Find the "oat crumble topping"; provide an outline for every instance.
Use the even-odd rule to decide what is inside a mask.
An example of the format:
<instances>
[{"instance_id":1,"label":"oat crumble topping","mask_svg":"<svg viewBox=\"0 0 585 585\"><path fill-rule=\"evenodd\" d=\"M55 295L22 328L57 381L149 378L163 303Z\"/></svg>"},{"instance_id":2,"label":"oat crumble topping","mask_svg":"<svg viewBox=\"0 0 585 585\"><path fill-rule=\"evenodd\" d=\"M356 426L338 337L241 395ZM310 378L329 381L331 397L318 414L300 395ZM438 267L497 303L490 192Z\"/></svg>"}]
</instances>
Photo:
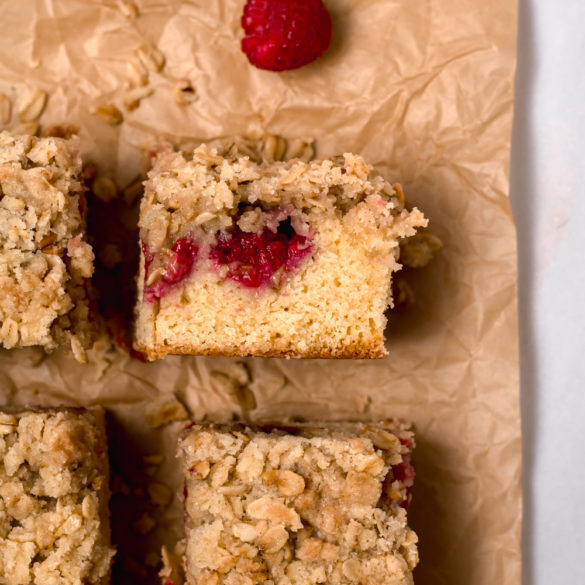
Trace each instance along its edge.
<instances>
[{"instance_id":1,"label":"oat crumble topping","mask_svg":"<svg viewBox=\"0 0 585 585\"><path fill-rule=\"evenodd\" d=\"M190 585L308 585L322 583L333 585L395 585L412 583L412 571L418 560L415 534L407 525L406 514L414 473L410 464L413 436L406 425L395 422L379 424L333 423L322 426L293 425L289 427L251 428L241 424L225 425L196 424L186 429L179 443L185 478L186 538L185 569Z\"/></svg>"},{"instance_id":2,"label":"oat crumble topping","mask_svg":"<svg viewBox=\"0 0 585 585\"><path fill-rule=\"evenodd\" d=\"M80 181L81 163L76 142L50 137L14 136L2 131L0 139L0 344L7 348L41 345L50 351L58 346L68 347L79 361L86 361L85 350L90 346L93 333L89 320L88 280L93 273L94 253L85 239L85 228L83 186Z\"/></svg>"},{"instance_id":3,"label":"oat crumble topping","mask_svg":"<svg viewBox=\"0 0 585 585\"><path fill-rule=\"evenodd\" d=\"M0 585L105 585L109 583L110 563L114 553L109 543L107 447L102 409L65 409L49 411L27 411L16 413L0 413Z\"/></svg>"}]
</instances>

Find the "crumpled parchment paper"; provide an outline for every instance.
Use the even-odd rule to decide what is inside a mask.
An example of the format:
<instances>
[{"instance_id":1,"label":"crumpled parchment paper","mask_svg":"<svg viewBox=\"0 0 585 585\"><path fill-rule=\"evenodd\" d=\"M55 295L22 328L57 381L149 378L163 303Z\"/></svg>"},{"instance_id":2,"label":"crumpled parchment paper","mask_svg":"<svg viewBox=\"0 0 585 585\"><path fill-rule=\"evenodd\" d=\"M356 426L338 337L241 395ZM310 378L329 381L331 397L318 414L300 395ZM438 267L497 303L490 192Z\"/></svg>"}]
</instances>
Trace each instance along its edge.
<instances>
[{"instance_id":1,"label":"crumpled parchment paper","mask_svg":"<svg viewBox=\"0 0 585 585\"><path fill-rule=\"evenodd\" d=\"M114 583L150 582L157 569L159 544L181 537L180 500L168 501L181 484L174 449L179 421L152 429L162 406L179 419L185 415L174 395L195 418L245 416L255 420L293 416L328 419L401 417L415 422L417 479L411 511L412 524L419 534L421 562L414 575L418 585L516 585L520 583L521 467L516 304L516 242L507 192L515 58L516 4L505 0L483 3L472 0L325 0L334 22L333 44L324 58L300 70L276 74L251 68L239 48L242 0L138 0L136 16L127 2L89 0L4 2L0 12L0 90L13 104L9 128L17 123L19 105L29 86L43 89L49 96L40 120L41 130L53 124L75 124L79 129L85 158L97 163L99 172L122 188L140 176L141 145L152 136L198 141L245 132L251 122L286 137L315 137L318 157L349 151L360 153L390 180L402 182L409 203L423 209L445 248L428 267L407 275L417 301L410 309L392 314L388 334L389 359L381 361L301 361L172 357L153 364L142 363L103 341L85 366L59 353L46 357L37 349L0 352L0 403L14 405L102 404L110 411L111 449L114 472L113 523L118 552ZM157 47L167 60L162 71L148 71L148 85L154 92L129 113L122 106L128 82L127 63L142 45ZM93 112L103 103L115 103L125 116L122 125L110 126ZM177 105L173 92L177 79L190 81L196 98L190 105ZM107 237L107 224L96 230Z\"/></svg>"}]
</instances>

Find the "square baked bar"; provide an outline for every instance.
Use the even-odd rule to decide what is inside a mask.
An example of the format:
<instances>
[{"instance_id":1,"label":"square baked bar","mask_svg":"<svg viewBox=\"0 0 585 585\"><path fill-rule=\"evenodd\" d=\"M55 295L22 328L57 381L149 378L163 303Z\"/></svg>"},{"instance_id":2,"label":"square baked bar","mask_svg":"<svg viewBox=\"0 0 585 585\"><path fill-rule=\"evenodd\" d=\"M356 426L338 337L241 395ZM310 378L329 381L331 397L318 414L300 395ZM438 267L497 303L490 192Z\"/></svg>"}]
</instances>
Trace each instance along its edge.
<instances>
[{"instance_id":1,"label":"square baked bar","mask_svg":"<svg viewBox=\"0 0 585 585\"><path fill-rule=\"evenodd\" d=\"M188 154L175 152L160 154L146 181L139 222L141 250L134 346L151 360L170 354L327 358L381 358L387 354L384 344L385 310L391 304L391 274L399 268L399 243L428 222L418 209L406 210L400 185L391 186L358 156L348 153L333 159L309 162L294 158L286 162L255 161L237 151L223 151L203 145Z\"/></svg>"},{"instance_id":2,"label":"square baked bar","mask_svg":"<svg viewBox=\"0 0 585 585\"><path fill-rule=\"evenodd\" d=\"M104 414L101 409L60 409L47 411L26 411L15 413L0 413L0 585L108 585L110 581L110 565L114 552L111 547L108 509L109 487L109 472Z\"/></svg>"},{"instance_id":3,"label":"square baked bar","mask_svg":"<svg viewBox=\"0 0 585 585\"><path fill-rule=\"evenodd\" d=\"M331 585L399 585L412 584L412 570L418 561L417 537L407 524L407 509L414 477L410 456L415 441L407 426L396 422L372 425L353 423L329 423L322 425L297 424L285 427L251 427L239 424L224 425L195 424L185 430L180 442L185 481L186 535L185 571L189 585L310 585L320 583Z\"/></svg>"},{"instance_id":4,"label":"square baked bar","mask_svg":"<svg viewBox=\"0 0 585 585\"><path fill-rule=\"evenodd\" d=\"M0 347L13 348L38 345L50 350L60 346L70 349L79 361L86 361L85 349L91 345L91 328L89 324L88 279L92 276L94 255L91 247L85 240L85 204L81 179L81 162L75 142L57 138L39 138L28 136L13 136L3 131L0 135Z\"/></svg>"}]
</instances>

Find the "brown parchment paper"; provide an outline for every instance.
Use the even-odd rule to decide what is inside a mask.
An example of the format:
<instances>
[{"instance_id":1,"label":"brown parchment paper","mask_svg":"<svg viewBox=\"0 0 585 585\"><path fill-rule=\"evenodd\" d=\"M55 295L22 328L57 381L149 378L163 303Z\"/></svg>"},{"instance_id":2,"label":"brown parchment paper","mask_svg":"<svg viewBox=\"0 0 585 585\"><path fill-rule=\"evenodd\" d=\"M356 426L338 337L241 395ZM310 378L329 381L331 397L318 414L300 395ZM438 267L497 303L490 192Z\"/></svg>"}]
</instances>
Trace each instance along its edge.
<instances>
[{"instance_id":1,"label":"brown parchment paper","mask_svg":"<svg viewBox=\"0 0 585 585\"><path fill-rule=\"evenodd\" d=\"M352 150L363 155L391 180L403 182L408 202L423 209L445 248L428 267L408 276L417 300L413 308L391 315L388 345L391 357L382 361L324 361L246 360L257 407L247 414L250 418L373 419L396 416L414 421L417 432L417 477L410 519L420 538L421 562L414 575L417 584L520 584L521 467L516 316L516 236L507 196L515 57L516 5L508 0L325 0L335 22L332 47L323 60L297 71L276 74L251 68L239 48L242 0L138 0L138 18L126 18L115 1L79 0L21 0L0 6L0 91L13 100L13 121L26 85L38 86L50 94L40 125L73 124L79 126L84 154L122 187L139 175L140 145L152 135L199 141L243 132L251 122L260 122L268 131L291 137L315 137L319 157ZM118 547L115 583L153 582L159 544L181 536L181 512L177 497L169 507L154 505L147 486L156 481L179 491L178 464L173 458L178 422L154 430L145 422L144 413L162 397L177 396L194 417L226 418L243 415L237 400L213 383L213 372L227 373L235 360L172 356L159 363L145 364L102 342L85 367L58 353L46 357L36 349L0 352L0 402L11 405L102 404L110 413L112 463L116 477L112 502L114 534ZM158 46L167 59L163 72L149 74L154 93L116 127L107 126L91 111L97 104L112 101L120 106L127 61L144 42ZM182 108L173 101L173 79L190 78L198 97L194 103ZM142 457L163 454L161 465Z\"/></svg>"}]
</instances>

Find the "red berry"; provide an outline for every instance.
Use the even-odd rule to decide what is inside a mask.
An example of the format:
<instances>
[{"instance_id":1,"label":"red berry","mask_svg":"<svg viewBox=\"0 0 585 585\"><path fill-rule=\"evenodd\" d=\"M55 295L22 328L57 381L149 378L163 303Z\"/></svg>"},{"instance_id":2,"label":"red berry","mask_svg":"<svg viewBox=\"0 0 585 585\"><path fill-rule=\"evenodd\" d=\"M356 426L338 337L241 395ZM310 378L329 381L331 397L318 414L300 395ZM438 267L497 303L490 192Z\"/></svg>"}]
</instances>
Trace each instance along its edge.
<instances>
[{"instance_id":1,"label":"red berry","mask_svg":"<svg viewBox=\"0 0 585 585\"><path fill-rule=\"evenodd\" d=\"M191 271L197 258L199 250L197 245L193 239L185 237L177 240L163 266L164 274L162 278L144 289L144 295L147 301L152 302L160 298L175 284L187 277ZM154 259L154 255L147 249L146 245L142 242L142 248L145 261L145 282L148 278L151 265Z\"/></svg>"},{"instance_id":2,"label":"red berry","mask_svg":"<svg viewBox=\"0 0 585 585\"><path fill-rule=\"evenodd\" d=\"M226 233L221 233L218 237L217 243L210 252L210 257L217 266L227 265L229 269L227 276L239 284L249 288L258 288L262 286L269 285L274 274L282 269L287 273L298 266L302 260L312 252L312 247L309 239L297 234L286 226L286 222L281 222L280 231L274 232L267 228L259 234L243 232L236 226Z\"/></svg>"},{"instance_id":3,"label":"red berry","mask_svg":"<svg viewBox=\"0 0 585 585\"><path fill-rule=\"evenodd\" d=\"M172 249L174 253L170 262L166 267L166 273L164 280L169 284L174 284L186 277L191 270L198 253L198 247L194 240L187 238L179 238L176 242Z\"/></svg>"},{"instance_id":4,"label":"red berry","mask_svg":"<svg viewBox=\"0 0 585 585\"><path fill-rule=\"evenodd\" d=\"M411 458L411 452L413 448L413 442L409 439L400 439L400 443L408 448L409 451L402 456L402 460L400 463L391 466L391 472L389 476L390 481L400 481L405 487L406 497L397 503L403 508L408 509L410 503L412 486L414 485L415 471Z\"/></svg>"},{"instance_id":5,"label":"red berry","mask_svg":"<svg viewBox=\"0 0 585 585\"><path fill-rule=\"evenodd\" d=\"M331 37L331 18L321 0L248 0L244 8L242 19L242 26L246 34L242 41L242 49L252 64L259 68L275 71L294 69L314 61L327 50Z\"/></svg>"}]
</instances>

